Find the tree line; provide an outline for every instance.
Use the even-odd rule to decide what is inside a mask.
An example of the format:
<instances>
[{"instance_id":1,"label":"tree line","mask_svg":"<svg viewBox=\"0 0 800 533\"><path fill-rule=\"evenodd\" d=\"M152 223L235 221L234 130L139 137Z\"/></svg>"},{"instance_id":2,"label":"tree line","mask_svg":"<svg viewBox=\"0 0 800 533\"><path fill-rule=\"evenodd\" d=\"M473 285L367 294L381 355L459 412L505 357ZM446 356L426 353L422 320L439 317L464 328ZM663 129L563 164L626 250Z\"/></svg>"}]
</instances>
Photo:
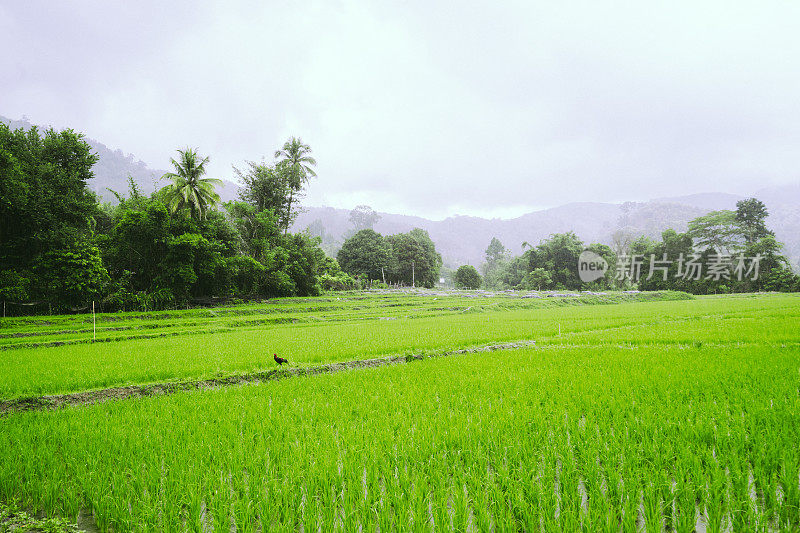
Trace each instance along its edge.
<instances>
[{"instance_id":1,"label":"tree line","mask_svg":"<svg viewBox=\"0 0 800 533\"><path fill-rule=\"evenodd\" d=\"M12 129L0 123L0 300L22 304L45 302L52 312L86 307L91 300L102 304L104 310L160 309L181 306L200 298L227 297L318 295L325 287L351 287L354 281L318 248L319 241L306 233L289 234L306 182L316 175L310 147L295 137L288 140L269 162L247 162L246 169L235 171L243 183L239 200L222 205L214 187L221 181L205 176L209 159L190 149L178 150L178 157L172 160L173 171L164 175L167 185L147 196L129 178L129 191L115 193L118 204L101 203L87 185L97 158L81 135L69 130Z\"/></svg>"},{"instance_id":2,"label":"tree line","mask_svg":"<svg viewBox=\"0 0 800 533\"><path fill-rule=\"evenodd\" d=\"M209 159L190 149L179 150L171 172L164 175L165 186L145 196L130 177L128 191L114 192L118 204L101 203L87 185L97 158L81 135L69 130L12 129L0 123L0 300L19 304L46 303L51 311L85 308L92 300L100 303L104 310L164 309L211 297L261 297L318 295L322 290L351 289L379 284L433 287L444 274L460 288L559 290L628 289L672 289L698 293L800 290L800 282L781 253L782 246L766 225L767 209L757 198L738 202L736 210L715 211L690 221L687 232L664 230L660 241L616 233L611 246L596 243L587 246L573 233L554 234L535 246L523 242L524 253L514 258L496 237L488 245L481 276L474 267L464 265L453 272L443 268L442 259L428 233L421 229L384 237L372 229L380 216L367 206L359 206L350 213L352 228L335 259L326 255L310 231L290 234L308 180L317 176L310 146L292 137L269 160L251 161L233 171L242 183L238 200L221 205L215 188L221 181L205 175ZM590 282L581 281L577 266L582 253L589 250L608 265L603 276ZM714 271L693 274L699 263ZM749 277L737 277L746 267Z\"/></svg>"},{"instance_id":3,"label":"tree line","mask_svg":"<svg viewBox=\"0 0 800 533\"><path fill-rule=\"evenodd\" d=\"M336 255L337 261L343 271L352 278L354 286L365 287L411 286L431 288L440 282L440 277L443 261L427 231L417 228L405 233L384 236L374 230L375 224L381 219L380 215L367 205L359 205L350 211L349 218L352 227L344 233L344 242L338 247L325 246L327 234L321 221L317 220L309 226L308 231L322 240L322 244L331 255ZM329 238L327 244L332 244Z\"/></svg>"},{"instance_id":4,"label":"tree line","mask_svg":"<svg viewBox=\"0 0 800 533\"><path fill-rule=\"evenodd\" d=\"M357 279L363 279L371 283L375 281L385 284L394 284L406 286L417 286L430 288L439 283L439 275L442 264L442 259L427 231L416 228L407 233L396 234L385 237L370 228L365 228L358 231L344 242L337 255L338 263L344 271Z\"/></svg>"},{"instance_id":5,"label":"tree line","mask_svg":"<svg viewBox=\"0 0 800 533\"><path fill-rule=\"evenodd\" d=\"M599 290L608 289L679 290L697 294L768 291L800 291L800 278L792 270L788 260L781 252L783 246L766 225L767 207L756 198L738 201L735 210L714 211L690 221L686 232L678 232L672 229L663 230L660 242L641 235L637 238L622 231L613 234L612 246L597 243L587 246L572 232L552 235L535 246L523 242L524 253L514 258L497 238L493 238L486 249L482 278L463 266L455 272L454 280L457 287L466 288L548 290ZM602 277L590 282L582 281L579 274L579 259L584 251L590 251L603 259L608 267Z\"/></svg>"}]
</instances>

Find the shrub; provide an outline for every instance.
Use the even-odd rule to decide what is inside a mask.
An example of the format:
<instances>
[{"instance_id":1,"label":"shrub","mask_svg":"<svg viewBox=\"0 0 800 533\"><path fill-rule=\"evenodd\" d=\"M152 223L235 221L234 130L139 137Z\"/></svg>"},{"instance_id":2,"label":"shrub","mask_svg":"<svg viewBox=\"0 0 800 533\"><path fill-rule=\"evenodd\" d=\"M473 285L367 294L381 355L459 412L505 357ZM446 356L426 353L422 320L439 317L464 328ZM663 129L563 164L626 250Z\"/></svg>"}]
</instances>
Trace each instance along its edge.
<instances>
[{"instance_id":1,"label":"shrub","mask_svg":"<svg viewBox=\"0 0 800 533\"><path fill-rule=\"evenodd\" d=\"M462 265L457 270L454 276L454 281L456 288L463 289L476 289L480 287L481 283L481 277L475 268L470 265Z\"/></svg>"}]
</instances>

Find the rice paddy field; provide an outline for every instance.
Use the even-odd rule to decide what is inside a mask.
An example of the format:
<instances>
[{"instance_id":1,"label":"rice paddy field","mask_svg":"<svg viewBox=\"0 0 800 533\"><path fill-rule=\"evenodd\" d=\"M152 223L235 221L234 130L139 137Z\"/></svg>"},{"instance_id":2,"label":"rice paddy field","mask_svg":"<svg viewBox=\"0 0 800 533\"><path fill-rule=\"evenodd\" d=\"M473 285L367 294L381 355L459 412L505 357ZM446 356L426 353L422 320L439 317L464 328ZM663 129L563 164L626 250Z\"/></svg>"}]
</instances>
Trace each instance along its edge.
<instances>
[{"instance_id":1,"label":"rice paddy field","mask_svg":"<svg viewBox=\"0 0 800 533\"><path fill-rule=\"evenodd\" d=\"M288 358L293 369L311 369L334 363L401 356L394 364L311 375L285 373L284 378L50 409L6 410L0 414L0 504L40 517L86 518L101 531L790 531L800 531L800 296L770 294L700 297L669 293L551 295L534 293L384 292L269 301L261 304L167 312L98 315L95 334L91 315L9 318L0 323L0 402L10 405L27 398L78 393L116 387L245 375L273 370L272 353Z\"/></svg>"}]
</instances>

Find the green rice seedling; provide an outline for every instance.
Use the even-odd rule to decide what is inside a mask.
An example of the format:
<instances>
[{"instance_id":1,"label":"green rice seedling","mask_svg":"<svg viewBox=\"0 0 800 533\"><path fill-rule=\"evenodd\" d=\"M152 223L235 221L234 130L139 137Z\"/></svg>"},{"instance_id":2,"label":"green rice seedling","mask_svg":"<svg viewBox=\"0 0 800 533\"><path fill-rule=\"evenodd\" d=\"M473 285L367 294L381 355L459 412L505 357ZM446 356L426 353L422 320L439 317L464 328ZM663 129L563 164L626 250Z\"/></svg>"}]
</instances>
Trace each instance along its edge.
<instances>
[{"instance_id":1,"label":"green rice seedling","mask_svg":"<svg viewBox=\"0 0 800 533\"><path fill-rule=\"evenodd\" d=\"M368 530L468 530L635 530L642 525L692 531L700 508L710 530L724 528L729 521L740 529L800 529L795 486L800 475L800 399L800 346L781 327L795 312L754 299L735 299L731 312L741 315L769 311L763 322L778 326L778 343L752 327L721 335L714 314L724 299L615 305L466 314L434 324L416 318L403 325L421 324L418 339L392 338L394 321L371 322L368 332L336 326L286 326L286 338L300 330L316 343L325 337L338 355L376 339L391 350L454 345L492 336L519 335L535 323L544 340L524 349L427 358L416 363L210 390L45 411L6 414L0 420L0 501L18 500L27 510L74 519L79 512L93 512L101 530L203 531ZM651 342L621 344L617 324L654 324ZM587 342L548 343L561 322L565 335L593 335ZM688 321L704 347L695 349L674 326ZM341 342L320 333L347 332ZM457 324L468 330L450 332Z\"/></svg>"},{"instance_id":2,"label":"green rice seedling","mask_svg":"<svg viewBox=\"0 0 800 533\"><path fill-rule=\"evenodd\" d=\"M271 353L279 352L295 364L303 365L395 355L443 351L485 343L530 340L545 343L552 342L560 327L565 337L582 344L601 334L607 343L617 342L612 336L622 328L635 327L648 332L649 325L671 316L680 321L691 318L701 325L709 321L707 314L723 308L726 303L715 300L667 301L487 312L465 315L460 313L409 318L398 316L389 321L378 320L368 325L358 320L254 326L230 329L173 331L165 338L162 334L110 343L79 344L0 351L0 398L66 392L122 385L262 371L272 367ZM770 300L735 301L736 306L750 305L753 313L779 304ZM674 324L661 330L659 342L672 342ZM774 318L773 330L789 326L792 315Z\"/></svg>"}]
</instances>

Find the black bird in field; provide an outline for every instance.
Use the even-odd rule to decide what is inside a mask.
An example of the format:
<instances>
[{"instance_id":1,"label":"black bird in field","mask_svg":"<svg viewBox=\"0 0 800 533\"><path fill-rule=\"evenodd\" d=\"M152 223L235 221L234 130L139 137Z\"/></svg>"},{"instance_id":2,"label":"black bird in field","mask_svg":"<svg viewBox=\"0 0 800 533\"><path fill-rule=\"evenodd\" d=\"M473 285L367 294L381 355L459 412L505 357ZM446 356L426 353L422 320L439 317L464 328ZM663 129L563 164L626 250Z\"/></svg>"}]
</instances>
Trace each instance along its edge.
<instances>
[{"instance_id":1,"label":"black bird in field","mask_svg":"<svg viewBox=\"0 0 800 533\"><path fill-rule=\"evenodd\" d=\"M282 364L286 363L288 364L289 363L287 359L283 358L277 356L277 354L273 354L273 359L274 357L275 362L282 366Z\"/></svg>"}]
</instances>

